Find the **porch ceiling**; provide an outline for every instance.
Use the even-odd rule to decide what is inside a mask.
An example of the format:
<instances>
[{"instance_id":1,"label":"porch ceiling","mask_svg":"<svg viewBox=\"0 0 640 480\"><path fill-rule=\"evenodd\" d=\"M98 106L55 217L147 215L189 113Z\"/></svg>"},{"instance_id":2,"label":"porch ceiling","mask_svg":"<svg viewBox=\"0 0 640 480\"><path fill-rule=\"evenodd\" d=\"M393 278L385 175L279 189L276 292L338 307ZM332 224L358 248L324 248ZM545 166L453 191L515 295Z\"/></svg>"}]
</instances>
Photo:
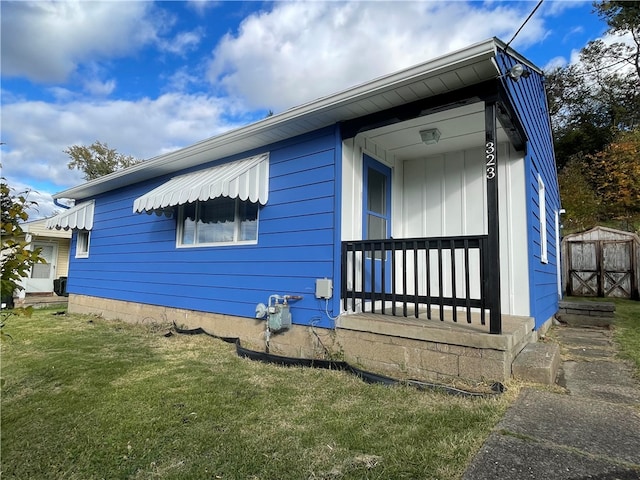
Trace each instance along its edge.
<instances>
[{"instance_id":1,"label":"porch ceiling","mask_svg":"<svg viewBox=\"0 0 640 480\"><path fill-rule=\"evenodd\" d=\"M397 159L402 160L421 158L441 154L446 152L462 150L483 145L485 141L484 108L484 102L478 102L473 104L455 108L367 131L361 134L383 148ZM441 137L436 145L426 145L421 141L420 130L436 128L440 131ZM508 138L503 128L498 125L498 142L507 142Z\"/></svg>"}]
</instances>

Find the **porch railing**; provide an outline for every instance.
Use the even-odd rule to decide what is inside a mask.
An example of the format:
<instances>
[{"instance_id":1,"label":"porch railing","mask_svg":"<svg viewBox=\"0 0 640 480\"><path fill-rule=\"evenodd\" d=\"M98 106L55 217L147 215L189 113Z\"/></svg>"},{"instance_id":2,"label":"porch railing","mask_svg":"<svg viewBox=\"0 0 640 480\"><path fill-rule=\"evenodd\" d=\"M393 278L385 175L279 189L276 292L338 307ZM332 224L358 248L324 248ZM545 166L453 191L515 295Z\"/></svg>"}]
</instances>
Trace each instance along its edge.
<instances>
[{"instance_id":1,"label":"porch railing","mask_svg":"<svg viewBox=\"0 0 640 480\"><path fill-rule=\"evenodd\" d=\"M461 317L468 323L472 323L472 318L484 325L493 304L489 293L500 286L493 286L486 274L488 235L468 236L349 241L342 242L341 277L341 296L344 311L377 313L404 317L425 315L430 320L434 315L441 320L450 319L456 323ZM490 333L500 333L501 325L493 320L490 325Z\"/></svg>"}]
</instances>

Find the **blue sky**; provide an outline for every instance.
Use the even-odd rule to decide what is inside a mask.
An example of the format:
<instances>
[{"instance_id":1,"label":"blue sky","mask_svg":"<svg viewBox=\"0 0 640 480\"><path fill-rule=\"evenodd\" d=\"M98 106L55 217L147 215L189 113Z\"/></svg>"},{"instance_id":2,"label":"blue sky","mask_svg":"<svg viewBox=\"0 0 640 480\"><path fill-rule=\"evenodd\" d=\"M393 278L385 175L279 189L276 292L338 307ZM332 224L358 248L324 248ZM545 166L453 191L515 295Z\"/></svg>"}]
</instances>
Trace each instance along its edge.
<instances>
[{"instance_id":1,"label":"blue sky","mask_svg":"<svg viewBox=\"0 0 640 480\"><path fill-rule=\"evenodd\" d=\"M262 118L270 111L277 112L495 36L507 42L534 8L537 1L430 1L408 2L363 1L251 2L229 1L126 1L14 2L1 1L1 153L2 175L16 190L33 189L29 197L39 203L38 211L32 212L31 219L53 214L56 209L49 195L83 182L81 173L67 169L69 158L62 150L74 144L89 145L98 139L119 151L145 160ZM603 36L607 26L592 12L591 2L546 0L511 45L542 69L575 61L576 53L589 41Z\"/></svg>"}]
</instances>

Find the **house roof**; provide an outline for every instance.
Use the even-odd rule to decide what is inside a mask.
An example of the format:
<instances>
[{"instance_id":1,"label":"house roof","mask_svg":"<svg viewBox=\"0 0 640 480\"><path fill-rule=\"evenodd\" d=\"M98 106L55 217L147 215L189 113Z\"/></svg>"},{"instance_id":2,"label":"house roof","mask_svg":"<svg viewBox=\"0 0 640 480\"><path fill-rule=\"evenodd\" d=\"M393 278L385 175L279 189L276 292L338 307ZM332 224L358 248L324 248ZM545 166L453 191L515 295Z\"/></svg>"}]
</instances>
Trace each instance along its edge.
<instances>
[{"instance_id":1,"label":"house roof","mask_svg":"<svg viewBox=\"0 0 640 480\"><path fill-rule=\"evenodd\" d=\"M371 114L414 101L453 91L497 77L500 73L493 59L498 49L507 50L507 46L496 37L457 51L350 88L335 94L317 99L248 125L199 142L176 151L164 154L122 170L54 194L53 198L85 199L115 189L227 157L262 148L270 144L341 122ZM510 49L509 54L535 71L540 72L538 68Z\"/></svg>"}]
</instances>

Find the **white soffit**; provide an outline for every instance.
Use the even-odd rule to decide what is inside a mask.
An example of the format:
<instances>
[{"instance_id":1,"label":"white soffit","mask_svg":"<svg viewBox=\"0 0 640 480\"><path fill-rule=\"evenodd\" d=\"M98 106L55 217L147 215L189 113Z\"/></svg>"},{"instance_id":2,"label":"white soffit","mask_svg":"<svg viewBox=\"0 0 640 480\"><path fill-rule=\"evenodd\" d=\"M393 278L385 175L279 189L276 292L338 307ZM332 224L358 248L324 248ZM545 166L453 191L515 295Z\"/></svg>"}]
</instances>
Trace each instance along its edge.
<instances>
[{"instance_id":1,"label":"white soffit","mask_svg":"<svg viewBox=\"0 0 640 480\"><path fill-rule=\"evenodd\" d=\"M70 229L91 230L93 226L94 210L95 203L92 199L91 201L81 203L70 208L46 221L46 228L59 230L62 229L66 230Z\"/></svg>"},{"instance_id":2,"label":"white soffit","mask_svg":"<svg viewBox=\"0 0 640 480\"><path fill-rule=\"evenodd\" d=\"M135 200L133 207L134 213L150 212L193 202L197 200L204 201L221 197L237 198L241 200L264 205L268 202L269 170L269 153L259 155L175 177Z\"/></svg>"}]
</instances>

